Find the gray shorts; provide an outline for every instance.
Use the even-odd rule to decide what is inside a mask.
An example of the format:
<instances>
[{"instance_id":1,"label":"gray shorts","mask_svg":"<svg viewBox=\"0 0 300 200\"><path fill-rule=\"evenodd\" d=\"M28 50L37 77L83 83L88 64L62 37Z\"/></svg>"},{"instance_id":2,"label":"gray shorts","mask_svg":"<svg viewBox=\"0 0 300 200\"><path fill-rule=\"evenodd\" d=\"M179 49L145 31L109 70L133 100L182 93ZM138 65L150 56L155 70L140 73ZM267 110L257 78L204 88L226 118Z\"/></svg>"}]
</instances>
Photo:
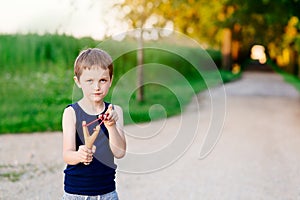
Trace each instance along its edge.
<instances>
[{"instance_id":1,"label":"gray shorts","mask_svg":"<svg viewBox=\"0 0 300 200\"><path fill-rule=\"evenodd\" d=\"M115 191L102 195L94 196L78 195L74 194L70 194L65 192L63 196L62 200L119 200L118 195L116 191Z\"/></svg>"}]
</instances>

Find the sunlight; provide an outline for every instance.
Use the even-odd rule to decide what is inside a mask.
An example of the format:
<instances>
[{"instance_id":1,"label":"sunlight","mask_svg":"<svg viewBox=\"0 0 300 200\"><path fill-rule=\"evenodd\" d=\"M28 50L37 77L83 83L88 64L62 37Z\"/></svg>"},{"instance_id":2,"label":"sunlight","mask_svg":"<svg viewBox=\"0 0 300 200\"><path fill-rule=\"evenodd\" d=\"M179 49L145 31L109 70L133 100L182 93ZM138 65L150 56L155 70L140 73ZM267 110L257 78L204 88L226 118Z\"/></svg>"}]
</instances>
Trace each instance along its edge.
<instances>
[{"instance_id":1,"label":"sunlight","mask_svg":"<svg viewBox=\"0 0 300 200\"><path fill-rule=\"evenodd\" d=\"M265 64L267 60L266 57L265 51L265 47L261 45L254 45L251 49L251 59L256 60L258 60L260 64Z\"/></svg>"}]
</instances>

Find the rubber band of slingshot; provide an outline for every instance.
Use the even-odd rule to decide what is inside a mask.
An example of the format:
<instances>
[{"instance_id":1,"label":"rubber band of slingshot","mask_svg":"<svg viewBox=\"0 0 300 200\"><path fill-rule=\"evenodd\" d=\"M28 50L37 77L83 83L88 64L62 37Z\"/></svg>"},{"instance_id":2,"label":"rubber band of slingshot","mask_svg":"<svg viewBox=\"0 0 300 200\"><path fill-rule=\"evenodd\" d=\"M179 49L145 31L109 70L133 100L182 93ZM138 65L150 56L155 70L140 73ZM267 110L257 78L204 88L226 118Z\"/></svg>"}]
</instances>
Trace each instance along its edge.
<instances>
[{"instance_id":1,"label":"rubber band of slingshot","mask_svg":"<svg viewBox=\"0 0 300 200\"><path fill-rule=\"evenodd\" d=\"M104 115L100 115L98 118L92 121L87 124L83 125L87 127L96 122L100 119L102 119L99 117L103 116L101 117L107 117ZM104 121L103 119L99 125L100 127L101 125Z\"/></svg>"}]
</instances>

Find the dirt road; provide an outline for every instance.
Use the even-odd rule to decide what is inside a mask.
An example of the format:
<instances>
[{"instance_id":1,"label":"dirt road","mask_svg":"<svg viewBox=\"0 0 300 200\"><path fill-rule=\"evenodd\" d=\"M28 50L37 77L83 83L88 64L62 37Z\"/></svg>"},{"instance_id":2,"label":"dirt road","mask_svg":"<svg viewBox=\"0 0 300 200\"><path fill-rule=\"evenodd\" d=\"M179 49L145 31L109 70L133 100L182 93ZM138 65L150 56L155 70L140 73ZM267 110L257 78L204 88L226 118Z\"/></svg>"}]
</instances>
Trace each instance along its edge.
<instances>
[{"instance_id":1,"label":"dirt road","mask_svg":"<svg viewBox=\"0 0 300 200\"><path fill-rule=\"evenodd\" d=\"M146 199L173 200L197 200L201 199L208 200L256 200L261 199L265 200L300 199L300 94L291 86L286 84L278 75L271 73L264 73L246 72L241 80L226 85L226 117L221 136L212 152L204 158L200 159L201 146L204 140L204 134L211 123L210 118L211 109L206 106L211 101L208 93L201 94L193 101L182 115L171 118L165 121L158 121L151 124L126 126L126 132L128 136L128 158L120 162L120 169L117 174L117 189L121 200ZM63 192L63 172L64 164L61 157L62 133L45 133L39 134L5 135L0 137L0 199L60 199ZM189 133L194 127L197 118L197 135L190 137ZM183 132L177 132L179 143L174 136L174 131L178 130L178 126L184 127ZM194 110L195 102L200 104L200 113ZM144 159L134 156L140 153ZM178 145L168 149L174 143ZM136 130L146 130L141 132ZM185 138L189 139L186 143ZM184 124L180 123L184 120Z\"/></svg>"}]
</instances>

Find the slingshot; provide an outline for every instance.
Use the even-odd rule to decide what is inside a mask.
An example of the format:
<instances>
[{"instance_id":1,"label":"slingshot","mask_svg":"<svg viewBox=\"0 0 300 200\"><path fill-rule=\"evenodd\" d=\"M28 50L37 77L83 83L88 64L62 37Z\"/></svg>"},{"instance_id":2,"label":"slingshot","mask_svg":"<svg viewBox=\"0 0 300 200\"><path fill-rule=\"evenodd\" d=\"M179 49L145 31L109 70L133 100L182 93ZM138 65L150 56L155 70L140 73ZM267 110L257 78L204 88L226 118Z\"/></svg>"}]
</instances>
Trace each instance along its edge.
<instances>
[{"instance_id":1,"label":"slingshot","mask_svg":"<svg viewBox=\"0 0 300 200\"><path fill-rule=\"evenodd\" d=\"M99 115L97 119L92 121L87 124L86 121L82 121L82 125L84 137L86 147L89 149L92 149L94 143L100 131L101 124L102 124L108 115L109 114L101 114L103 115ZM94 123L98 121L99 119L102 120L100 124L96 126L91 136L87 127ZM85 165L89 165L89 163L84 163Z\"/></svg>"},{"instance_id":2,"label":"slingshot","mask_svg":"<svg viewBox=\"0 0 300 200\"><path fill-rule=\"evenodd\" d=\"M92 121L87 124L86 125L86 121L84 121L82 122L83 132L84 136L85 144L87 147L87 148L92 149L92 147L100 131L100 127L108 115L109 114L102 114L98 116L98 118ZM90 134L87 127L94 123L98 121L99 119L102 120L100 124L96 126L91 136Z\"/></svg>"}]
</instances>

